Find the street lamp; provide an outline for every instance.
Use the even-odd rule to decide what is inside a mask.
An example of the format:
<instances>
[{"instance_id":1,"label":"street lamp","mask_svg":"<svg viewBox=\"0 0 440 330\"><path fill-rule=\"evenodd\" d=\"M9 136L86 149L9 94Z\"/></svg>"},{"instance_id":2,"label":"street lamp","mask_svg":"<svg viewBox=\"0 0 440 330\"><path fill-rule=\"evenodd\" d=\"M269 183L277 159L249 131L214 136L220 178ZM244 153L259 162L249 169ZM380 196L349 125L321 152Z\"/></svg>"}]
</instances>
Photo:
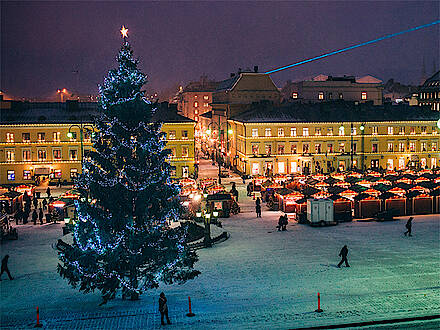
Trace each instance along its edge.
<instances>
[{"instance_id":1,"label":"street lamp","mask_svg":"<svg viewBox=\"0 0 440 330\"><path fill-rule=\"evenodd\" d=\"M364 141L365 125L363 122L360 127L361 135L361 170L363 174L364 172Z\"/></svg>"},{"instance_id":2,"label":"street lamp","mask_svg":"<svg viewBox=\"0 0 440 330\"><path fill-rule=\"evenodd\" d=\"M83 166L84 149L83 146L83 137L84 131L89 132L94 132L94 130L93 126L89 124L85 124L81 123L80 125L74 124L69 127L69 131L67 134L70 140L73 137L72 128L77 127L80 133L80 139L81 161L81 169Z\"/></svg>"}]
</instances>

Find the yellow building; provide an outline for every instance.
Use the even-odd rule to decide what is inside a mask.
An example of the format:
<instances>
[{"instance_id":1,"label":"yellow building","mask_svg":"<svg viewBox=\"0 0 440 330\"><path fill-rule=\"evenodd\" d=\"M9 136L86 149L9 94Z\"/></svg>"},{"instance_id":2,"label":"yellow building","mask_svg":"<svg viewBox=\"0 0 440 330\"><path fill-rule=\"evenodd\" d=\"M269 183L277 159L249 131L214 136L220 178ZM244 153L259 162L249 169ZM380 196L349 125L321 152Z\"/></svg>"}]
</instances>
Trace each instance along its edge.
<instances>
[{"instance_id":1,"label":"yellow building","mask_svg":"<svg viewBox=\"0 0 440 330\"><path fill-rule=\"evenodd\" d=\"M0 138L0 184L32 183L39 177L49 177L57 181L69 182L81 172L81 158L92 148L91 135L93 128L91 115L97 112L97 104L89 102L43 103L30 103L3 101L1 105ZM175 170L175 177L182 177L191 175L194 171L194 121L178 115L166 115L166 111L159 117L164 123L162 130L167 133L167 145L172 151L175 156L169 160Z\"/></svg>"},{"instance_id":2,"label":"yellow building","mask_svg":"<svg viewBox=\"0 0 440 330\"><path fill-rule=\"evenodd\" d=\"M344 170L354 167L359 169L364 168L402 169L406 167L432 168L440 165L438 117L431 111L417 107L356 105L348 102L335 102L327 105L313 104L290 104L283 107L274 107L267 103L259 104L247 112L232 117L229 121L232 132L229 151L233 160L233 164L240 172L253 175L260 174L331 172L337 170Z\"/></svg>"}]
</instances>

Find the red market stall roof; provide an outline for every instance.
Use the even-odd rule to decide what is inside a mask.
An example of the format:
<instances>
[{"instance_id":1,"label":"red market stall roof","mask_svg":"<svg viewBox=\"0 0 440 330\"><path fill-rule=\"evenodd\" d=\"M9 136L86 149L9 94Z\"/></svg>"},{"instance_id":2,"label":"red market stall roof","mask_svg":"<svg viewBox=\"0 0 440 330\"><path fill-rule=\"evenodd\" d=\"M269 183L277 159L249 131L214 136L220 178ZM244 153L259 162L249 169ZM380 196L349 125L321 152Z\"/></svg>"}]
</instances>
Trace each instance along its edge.
<instances>
[{"instance_id":1,"label":"red market stall roof","mask_svg":"<svg viewBox=\"0 0 440 330\"><path fill-rule=\"evenodd\" d=\"M427 189L419 185L415 186L409 189L410 191L414 191L416 190L422 192L426 192Z\"/></svg>"},{"instance_id":2,"label":"red market stall roof","mask_svg":"<svg viewBox=\"0 0 440 330\"><path fill-rule=\"evenodd\" d=\"M363 192L372 196L377 197L381 194L380 191L379 191L371 188L366 190Z\"/></svg>"},{"instance_id":3,"label":"red market stall roof","mask_svg":"<svg viewBox=\"0 0 440 330\"><path fill-rule=\"evenodd\" d=\"M378 198L364 193L362 193L358 195L353 198L358 201L367 200L379 200Z\"/></svg>"},{"instance_id":4,"label":"red market stall roof","mask_svg":"<svg viewBox=\"0 0 440 330\"><path fill-rule=\"evenodd\" d=\"M7 191L0 196L0 200L9 200L14 199L22 195L23 194L16 191Z\"/></svg>"},{"instance_id":5,"label":"red market stall roof","mask_svg":"<svg viewBox=\"0 0 440 330\"><path fill-rule=\"evenodd\" d=\"M337 202L351 202L351 200L349 199L336 194L332 194L334 195L330 195L328 198L332 200L336 203Z\"/></svg>"},{"instance_id":6,"label":"red market stall roof","mask_svg":"<svg viewBox=\"0 0 440 330\"><path fill-rule=\"evenodd\" d=\"M406 190L403 189L398 187L395 187L387 191L390 193L391 193L402 196L406 194Z\"/></svg>"},{"instance_id":7,"label":"red market stall roof","mask_svg":"<svg viewBox=\"0 0 440 330\"><path fill-rule=\"evenodd\" d=\"M277 194L281 196L286 196L293 193L293 190L286 188L280 188L282 189L277 189L275 190L275 194Z\"/></svg>"},{"instance_id":8,"label":"red market stall roof","mask_svg":"<svg viewBox=\"0 0 440 330\"><path fill-rule=\"evenodd\" d=\"M370 181L364 179L362 180L358 182L357 181L357 185L359 185L369 188L373 185L372 184Z\"/></svg>"},{"instance_id":9,"label":"red market stall roof","mask_svg":"<svg viewBox=\"0 0 440 330\"><path fill-rule=\"evenodd\" d=\"M325 188L329 187L329 184L325 182L321 181L323 182L318 182L315 186L315 187L320 188Z\"/></svg>"},{"instance_id":10,"label":"red market stall roof","mask_svg":"<svg viewBox=\"0 0 440 330\"><path fill-rule=\"evenodd\" d=\"M356 197L359 194L354 191L349 189L348 189L344 191L339 194L340 196L345 197L352 199Z\"/></svg>"},{"instance_id":11,"label":"red market stall roof","mask_svg":"<svg viewBox=\"0 0 440 330\"><path fill-rule=\"evenodd\" d=\"M313 198L317 199L321 199L326 198L329 196L330 196L330 194L324 191L319 191L319 192L313 195Z\"/></svg>"}]
</instances>

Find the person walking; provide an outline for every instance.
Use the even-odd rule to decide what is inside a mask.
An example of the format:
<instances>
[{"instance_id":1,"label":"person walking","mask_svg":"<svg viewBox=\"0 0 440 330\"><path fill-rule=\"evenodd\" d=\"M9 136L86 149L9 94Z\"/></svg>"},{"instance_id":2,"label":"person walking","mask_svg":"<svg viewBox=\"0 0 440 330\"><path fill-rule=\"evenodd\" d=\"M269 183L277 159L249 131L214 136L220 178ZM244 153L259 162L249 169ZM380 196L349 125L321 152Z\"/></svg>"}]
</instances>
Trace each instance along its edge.
<instances>
[{"instance_id":1,"label":"person walking","mask_svg":"<svg viewBox=\"0 0 440 330\"><path fill-rule=\"evenodd\" d=\"M27 224L28 222L28 220L30 212L30 206L26 206L28 207L25 207L25 209L23 213L23 224Z\"/></svg>"},{"instance_id":2,"label":"person walking","mask_svg":"<svg viewBox=\"0 0 440 330\"><path fill-rule=\"evenodd\" d=\"M39 211L38 217L39 219L40 225L43 225L43 220L44 214L42 209L40 206Z\"/></svg>"},{"instance_id":3,"label":"person walking","mask_svg":"<svg viewBox=\"0 0 440 330\"><path fill-rule=\"evenodd\" d=\"M348 253L348 249L347 245L344 245L344 246L341 250L339 254L339 255L342 259L341 260L337 266L338 266L339 269L344 261L345 262L345 266L348 267L350 267L348 263L347 257Z\"/></svg>"},{"instance_id":4,"label":"person walking","mask_svg":"<svg viewBox=\"0 0 440 330\"><path fill-rule=\"evenodd\" d=\"M261 218L261 206L260 204L256 204L256 214L257 218Z\"/></svg>"},{"instance_id":5,"label":"person walking","mask_svg":"<svg viewBox=\"0 0 440 330\"><path fill-rule=\"evenodd\" d=\"M51 190L49 186L48 186L46 190L47 197L50 198L51 194Z\"/></svg>"},{"instance_id":6,"label":"person walking","mask_svg":"<svg viewBox=\"0 0 440 330\"><path fill-rule=\"evenodd\" d=\"M232 187L230 191L231 194L235 197L236 201L237 203L238 201L238 190L236 188L236 183L234 182L232 182Z\"/></svg>"},{"instance_id":7,"label":"person walking","mask_svg":"<svg viewBox=\"0 0 440 330\"><path fill-rule=\"evenodd\" d=\"M38 219L38 215L36 209L34 209L32 215L32 220L34 225L36 225L37 219Z\"/></svg>"},{"instance_id":8,"label":"person walking","mask_svg":"<svg viewBox=\"0 0 440 330\"><path fill-rule=\"evenodd\" d=\"M0 280L1 282L1 275L5 272L6 272L10 280L13 280L13 277L12 277L8 268L8 265L9 255L5 255L5 256L2 260L1 267Z\"/></svg>"},{"instance_id":9,"label":"person walking","mask_svg":"<svg viewBox=\"0 0 440 330\"><path fill-rule=\"evenodd\" d=\"M288 219L287 214L284 214L282 222L282 231L286 231L287 230L286 227L288 223Z\"/></svg>"},{"instance_id":10,"label":"person walking","mask_svg":"<svg viewBox=\"0 0 440 330\"><path fill-rule=\"evenodd\" d=\"M278 231L281 231L282 227L283 229L284 218L282 214L279 218L277 227Z\"/></svg>"},{"instance_id":11,"label":"person walking","mask_svg":"<svg viewBox=\"0 0 440 330\"><path fill-rule=\"evenodd\" d=\"M43 210L47 210L47 202L46 198L44 198L42 203L43 207Z\"/></svg>"},{"instance_id":12,"label":"person walking","mask_svg":"<svg viewBox=\"0 0 440 330\"><path fill-rule=\"evenodd\" d=\"M32 202L33 202L34 209L37 209L38 205L38 199L35 197Z\"/></svg>"},{"instance_id":13,"label":"person walking","mask_svg":"<svg viewBox=\"0 0 440 330\"><path fill-rule=\"evenodd\" d=\"M164 317L165 315L168 324L171 324L168 314L167 300L164 293L162 292L160 293L159 302L159 311L161 315L161 324L164 325L165 325L164 321Z\"/></svg>"},{"instance_id":14,"label":"person walking","mask_svg":"<svg viewBox=\"0 0 440 330\"><path fill-rule=\"evenodd\" d=\"M251 196L252 194L251 183L249 182L247 186L247 196Z\"/></svg>"},{"instance_id":15,"label":"person walking","mask_svg":"<svg viewBox=\"0 0 440 330\"><path fill-rule=\"evenodd\" d=\"M407 230L408 231L404 232L404 234L406 237L408 233L408 236L412 236L411 231L412 233L412 223L413 217L410 217L407 222L405 226Z\"/></svg>"}]
</instances>

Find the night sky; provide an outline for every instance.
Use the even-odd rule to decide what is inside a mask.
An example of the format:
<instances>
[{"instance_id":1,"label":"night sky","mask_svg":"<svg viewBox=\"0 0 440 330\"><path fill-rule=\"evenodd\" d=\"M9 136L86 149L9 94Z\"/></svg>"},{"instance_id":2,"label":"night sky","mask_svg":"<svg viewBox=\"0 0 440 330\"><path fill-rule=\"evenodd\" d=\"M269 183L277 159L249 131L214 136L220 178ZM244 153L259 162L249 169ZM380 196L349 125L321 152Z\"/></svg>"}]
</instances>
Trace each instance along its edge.
<instances>
[{"instance_id":1,"label":"night sky","mask_svg":"<svg viewBox=\"0 0 440 330\"><path fill-rule=\"evenodd\" d=\"M107 71L116 66L115 56L121 44L120 29L123 24L129 29L129 40L141 62L140 67L149 77L148 89L165 93L174 87L198 79L203 73L216 80L227 79L232 72L259 64L261 72L358 43L434 21L439 19L439 1L336 2L332 1L304 2L125 2L11 2L1 1L1 88L4 93L18 97L56 98L56 89L65 88L71 91L78 89L83 94L95 94ZM288 80L294 80L319 74L351 74L359 76L370 74L385 81L392 78L403 83L419 84L422 77L422 64L424 60L427 74L431 74L439 60L439 25L424 29L271 75L279 88Z\"/></svg>"}]
</instances>

